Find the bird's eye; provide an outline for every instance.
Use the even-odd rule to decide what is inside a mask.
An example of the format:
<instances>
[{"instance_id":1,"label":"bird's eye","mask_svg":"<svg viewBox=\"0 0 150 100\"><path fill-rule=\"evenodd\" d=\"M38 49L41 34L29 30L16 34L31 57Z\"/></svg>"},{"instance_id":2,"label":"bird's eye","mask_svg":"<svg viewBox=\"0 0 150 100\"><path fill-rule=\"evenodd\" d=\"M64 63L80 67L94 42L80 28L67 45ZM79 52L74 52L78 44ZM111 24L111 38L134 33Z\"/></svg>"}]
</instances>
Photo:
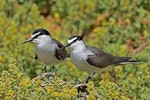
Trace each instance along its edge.
<instances>
[{"instance_id":1,"label":"bird's eye","mask_svg":"<svg viewBox=\"0 0 150 100\"><path fill-rule=\"evenodd\" d=\"M79 36L78 35L77 40L81 40L83 39Z\"/></svg>"}]
</instances>

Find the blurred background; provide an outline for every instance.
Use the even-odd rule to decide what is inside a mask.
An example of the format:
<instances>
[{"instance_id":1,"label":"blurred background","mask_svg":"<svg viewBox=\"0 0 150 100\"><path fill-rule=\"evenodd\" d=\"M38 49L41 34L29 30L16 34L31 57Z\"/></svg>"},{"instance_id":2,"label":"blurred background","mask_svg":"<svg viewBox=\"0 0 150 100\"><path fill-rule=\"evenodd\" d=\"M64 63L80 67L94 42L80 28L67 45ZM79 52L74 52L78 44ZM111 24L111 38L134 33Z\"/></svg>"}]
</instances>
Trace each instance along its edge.
<instances>
[{"instance_id":1,"label":"blurred background","mask_svg":"<svg viewBox=\"0 0 150 100\"><path fill-rule=\"evenodd\" d=\"M8 69L7 65L10 58L16 59L16 65L23 74L24 76L32 78L43 71L43 64L39 61L34 59L35 55L35 45L31 43L23 45L22 44L23 41L30 37L33 31L38 28L45 28L51 33L52 37L64 44L66 44L69 37L73 35L81 35L82 33L86 34L84 38L87 45L94 46L114 55L119 56L133 56L133 59L141 60L141 63L137 65L133 65L119 66L114 68L114 70L111 69L107 72L105 72L100 75L96 75L93 80L98 83L101 80L106 80L115 81L115 78L111 75L115 72L118 79L116 83L121 81L126 80L131 83L136 80L137 80L139 76L141 80L144 87L148 89L150 86L150 72L149 68L150 64L150 32L149 34L150 26L150 0L2 0L0 6L0 70L0 74L4 70ZM82 80L87 76L87 72L82 72L75 67L72 63L70 59L66 59L65 61L56 65L56 70L57 76L66 81L69 81L77 79ZM47 67L47 71L49 71L51 67Z\"/></svg>"}]
</instances>

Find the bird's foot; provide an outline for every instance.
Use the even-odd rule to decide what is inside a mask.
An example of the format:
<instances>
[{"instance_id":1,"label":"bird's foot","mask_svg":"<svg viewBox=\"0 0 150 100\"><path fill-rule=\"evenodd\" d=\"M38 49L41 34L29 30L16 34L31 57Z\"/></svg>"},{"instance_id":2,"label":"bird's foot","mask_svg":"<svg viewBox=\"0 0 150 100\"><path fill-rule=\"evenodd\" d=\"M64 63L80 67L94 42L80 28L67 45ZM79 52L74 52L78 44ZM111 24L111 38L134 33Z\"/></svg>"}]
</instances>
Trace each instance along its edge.
<instances>
[{"instance_id":1,"label":"bird's foot","mask_svg":"<svg viewBox=\"0 0 150 100\"><path fill-rule=\"evenodd\" d=\"M48 83L50 81L50 77L51 79L56 77L55 73L54 72L54 68L52 66L52 70L50 72L46 72L46 66L45 66L43 71L41 72L43 73L38 74L37 77L33 78L32 81L34 82L39 79L42 80L44 80L42 81Z\"/></svg>"},{"instance_id":2,"label":"bird's foot","mask_svg":"<svg viewBox=\"0 0 150 100\"><path fill-rule=\"evenodd\" d=\"M87 96L89 93L87 90L87 84L85 83L81 83L74 86L74 88L76 88L78 92L78 98L83 98L83 100L86 100Z\"/></svg>"},{"instance_id":3,"label":"bird's foot","mask_svg":"<svg viewBox=\"0 0 150 100\"><path fill-rule=\"evenodd\" d=\"M42 73L38 74L40 75L37 76L43 78L46 74L46 65L44 65L44 70L43 68Z\"/></svg>"},{"instance_id":4,"label":"bird's foot","mask_svg":"<svg viewBox=\"0 0 150 100\"><path fill-rule=\"evenodd\" d=\"M42 78L45 77L46 73L47 72L43 72L37 75Z\"/></svg>"},{"instance_id":5,"label":"bird's foot","mask_svg":"<svg viewBox=\"0 0 150 100\"><path fill-rule=\"evenodd\" d=\"M53 65L49 72L46 72L46 66L45 66L41 74L37 75L40 76L42 78L48 77L47 78L49 79L49 77L55 77L54 67Z\"/></svg>"},{"instance_id":6,"label":"bird's foot","mask_svg":"<svg viewBox=\"0 0 150 100\"><path fill-rule=\"evenodd\" d=\"M48 81L50 81L50 79L55 77L56 75L54 71L54 67L53 65L50 71L49 70L47 77Z\"/></svg>"},{"instance_id":7,"label":"bird's foot","mask_svg":"<svg viewBox=\"0 0 150 100\"><path fill-rule=\"evenodd\" d=\"M79 84L75 86L77 89L78 93L78 97L81 98L85 99L86 100L86 98L89 93L87 90L87 84L91 78L95 75L95 71L94 73L91 74L93 75L88 75L88 77Z\"/></svg>"},{"instance_id":8,"label":"bird's foot","mask_svg":"<svg viewBox=\"0 0 150 100\"><path fill-rule=\"evenodd\" d=\"M52 66L52 67L49 72L50 73L54 73L55 67L56 66Z\"/></svg>"},{"instance_id":9,"label":"bird's foot","mask_svg":"<svg viewBox=\"0 0 150 100\"><path fill-rule=\"evenodd\" d=\"M86 79L79 84L78 84L75 86L73 87L77 89L78 93L78 97L80 98L84 98L86 100L86 98L89 93L87 90L87 84L91 78L90 74Z\"/></svg>"},{"instance_id":10,"label":"bird's foot","mask_svg":"<svg viewBox=\"0 0 150 100\"><path fill-rule=\"evenodd\" d=\"M86 79L81 82L83 84L87 84L91 78L90 74Z\"/></svg>"},{"instance_id":11,"label":"bird's foot","mask_svg":"<svg viewBox=\"0 0 150 100\"><path fill-rule=\"evenodd\" d=\"M50 77L55 77L56 76L55 72L48 72L47 76Z\"/></svg>"}]
</instances>

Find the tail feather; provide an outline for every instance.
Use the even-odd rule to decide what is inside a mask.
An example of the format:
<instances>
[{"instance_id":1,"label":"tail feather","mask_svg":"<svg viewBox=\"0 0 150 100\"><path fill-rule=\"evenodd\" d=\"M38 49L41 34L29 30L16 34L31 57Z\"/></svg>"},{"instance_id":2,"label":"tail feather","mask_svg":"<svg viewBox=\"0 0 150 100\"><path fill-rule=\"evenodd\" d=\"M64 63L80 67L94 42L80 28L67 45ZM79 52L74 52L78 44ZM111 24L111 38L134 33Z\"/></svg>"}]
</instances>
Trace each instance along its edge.
<instances>
[{"instance_id":1,"label":"tail feather","mask_svg":"<svg viewBox=\"0 0 150 100\"><path fill-rule=\"evenodd\" d=\"M133 57L116 57L114 60L113 64L135 64L141 61L137 60L129 60Z\"/></svg>"}]
</instances>

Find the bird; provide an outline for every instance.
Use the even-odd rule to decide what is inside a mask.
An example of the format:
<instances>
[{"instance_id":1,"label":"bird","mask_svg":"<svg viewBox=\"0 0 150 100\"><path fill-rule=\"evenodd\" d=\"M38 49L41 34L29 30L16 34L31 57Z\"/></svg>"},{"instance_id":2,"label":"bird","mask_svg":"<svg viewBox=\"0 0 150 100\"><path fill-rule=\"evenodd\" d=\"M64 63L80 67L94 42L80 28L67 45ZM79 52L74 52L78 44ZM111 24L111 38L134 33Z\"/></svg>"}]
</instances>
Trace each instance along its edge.
<instances>
[{"instance_id":1,"label":"bird","mask_svg":"<svg viewBox=\"0 0 150 100\"><path fill-rule=\"evenodd\" d=\"M131 60L132 57L121 57L115 56L109 53L105 52L104 51L93 46L87 46L84 41L83 38L84 35L79 36L77 35L73 36L71 36L68 40L68 44L65 45L62 49L69 47L71 48L70 51L70 57L75 66L79 69L83 71L85 71L89 74L85 81L84 82L86 83L92 78L95 73L100 73L105 71L109 68L116 65L129 64L134 64L139 62L139 60Z\"/></svg>"},{"instance_id":2,"label":"bird","mask_svg":"<svg viewBox=\"0 0 150 100\"><path fill-rule=\"evenodd\" d=\"M62 61L67 57L67 51L65 49L61 49L63 46L63 44L62 44L58 41L57 40L52 38L50 34L46 29L42 28L37 28L39 29L34 30L30 38L24 41L23 44L25 44L29 42L32 42L36 44L35 48L36 54L35 59L37 59L44 63L44 68L43 73L46 72L46 66L48 65L52 65L52 70L54 70L54 65L57 64Z\"/></svg>"}]
</instances>

